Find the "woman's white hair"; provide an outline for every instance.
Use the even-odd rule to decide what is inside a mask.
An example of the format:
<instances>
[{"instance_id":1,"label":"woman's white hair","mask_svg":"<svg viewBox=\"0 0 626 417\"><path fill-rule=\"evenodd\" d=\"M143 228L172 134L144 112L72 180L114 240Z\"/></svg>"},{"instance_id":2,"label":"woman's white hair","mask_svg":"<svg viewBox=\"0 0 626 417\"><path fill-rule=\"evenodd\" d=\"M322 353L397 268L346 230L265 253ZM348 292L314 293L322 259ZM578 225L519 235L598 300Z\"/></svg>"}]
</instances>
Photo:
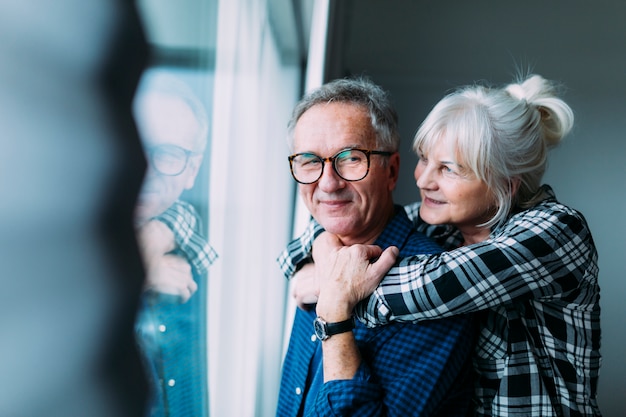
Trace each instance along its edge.
<instances>
[{"instance_id":1,"label":"woman's white hair","mask_svg":"<svg viewBox=\"0 0 626 417\"><path fill-rule=\"evenodd\" d=\"M495 214L490 220L479 226L491 227L502 224L513 210L531 207L545 198L540 187L547 163L547 151L557 145L573 126L574 115L570 107L556 95L556 86L539 75L530 75L525 79L501 88L494 88L478 85L464 87L444 97L432 110L420 126L414 139L413 148L418 155L425 153L438 141L445 140L451 145L460 164L479 179L486 183L496 199Z\"/></svg>"}]
</instances>

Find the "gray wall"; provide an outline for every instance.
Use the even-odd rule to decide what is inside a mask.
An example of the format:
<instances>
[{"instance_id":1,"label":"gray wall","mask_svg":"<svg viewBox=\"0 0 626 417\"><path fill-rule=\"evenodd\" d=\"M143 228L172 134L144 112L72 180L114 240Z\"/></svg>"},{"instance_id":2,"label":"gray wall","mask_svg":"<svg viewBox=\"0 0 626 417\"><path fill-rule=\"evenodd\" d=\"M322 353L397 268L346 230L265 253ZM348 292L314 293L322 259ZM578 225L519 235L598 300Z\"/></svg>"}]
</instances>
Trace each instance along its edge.
<instances>
[{"instance_id":1,"label":"gray wall","mask_svg":"<svg viewBox=\"0 0 626 417\"><path fill-rule=\"evenodd\" d=\"M602 295L602 353L604 358L599 387L599 402L605 416L623 416L626 412L626 361L623 357L626 335L624 320L626 316L626 270L623 238L626 234L626 162L626 24L626 2L577 0L573 1L477 2L446 0L435 2L400 0L389 2L370 0L347 0L336 6L338 24L333 33L331 78L351 73L366 74L390 91L398 108L403 138L401 180L396 191L396 201L404 203L416 200L418 195L413 176L416 159L410 150L412 137L420 123L435 103L453 87L484 79L496 84L510 82L519 67L562 82L566 88L564 98L576 112L575 130L552 154L545 182L552 185L561 201L583 212L590 224L600 255L600 280Z\"/></svg>"}]
</instances>

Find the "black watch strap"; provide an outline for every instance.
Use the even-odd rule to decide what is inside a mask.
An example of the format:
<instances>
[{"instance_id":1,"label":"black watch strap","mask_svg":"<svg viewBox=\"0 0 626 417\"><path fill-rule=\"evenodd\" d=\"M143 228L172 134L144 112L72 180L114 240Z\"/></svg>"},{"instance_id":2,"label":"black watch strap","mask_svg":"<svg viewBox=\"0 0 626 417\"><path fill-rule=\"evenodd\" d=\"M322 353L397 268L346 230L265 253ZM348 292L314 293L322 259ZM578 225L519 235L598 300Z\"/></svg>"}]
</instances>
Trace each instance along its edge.
<instances>
[{"instance_id":1,"label":"black watch strap","mask_svg":"<svg viewBox=\"0 0 626 417\"><path fill-rule=\"evenodd\" d=\"M325 321L322 318L318 317L314 321L314 328L316 336L321 340L325 340L329 338L334 335L350 331L355 328L355 320L353 316L348 319L340 322L329 323Z\"/></svg>"}]
</instances>

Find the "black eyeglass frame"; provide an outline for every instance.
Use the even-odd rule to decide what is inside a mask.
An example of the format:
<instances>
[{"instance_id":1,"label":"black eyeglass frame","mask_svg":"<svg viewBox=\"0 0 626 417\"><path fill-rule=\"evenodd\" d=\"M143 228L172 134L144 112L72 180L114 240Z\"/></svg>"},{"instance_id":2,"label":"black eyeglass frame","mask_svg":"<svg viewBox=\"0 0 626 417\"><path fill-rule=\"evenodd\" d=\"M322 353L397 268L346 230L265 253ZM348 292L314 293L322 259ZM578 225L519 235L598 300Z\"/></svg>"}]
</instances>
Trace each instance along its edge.
<instances>
[{"instance_id":1,"label":"black eyeglass frame","mask_svg":"<svg viewBox=\"0 0 626 417\"><path fill-rule=\"evenodd\" d=\"M177 145L170 144L166 144L167 145L147 146L145 148L145 153L148 161L155 171L161 175L166 176L177 176L183 173L187 167L189 162L189 159L194 156L200 155L200 153L186 149ZM155 153L163 149L175 149L183 152L185 156L185 160L183 165L181 169L175 173L166 173L160 170L154 162Z\"/></svg>"},{"instance_id":2,"label":"black eyeglass frame","mask_svg":"<svg viewBox=\"0 0 626 417\"><path fill-rule=\"evenodd\" d=\"M298 153L288 156L291 174L295 181L301 184L312 184L318 181L322 177L326 163L327 162L331 163L334 171L343 181L354 182L363 180L369 174L371 160L370 155L375 155L392 156L395 152L365 149L353 147L353 148L345 148L330 157L323 158L320 156L310 152L306 152ZM344 178L338 171L336 165L336 158L342 153L347 151L358 151L363 152L366 156L367 164L367 168L364 174L361 178L352 180ZM293 165L293 160L297 157L303 155L312 155L318 158L322 163L322 168L318 177L314 181L306 182L298 180L294 172Z\"/></svg>"}]
</instances>

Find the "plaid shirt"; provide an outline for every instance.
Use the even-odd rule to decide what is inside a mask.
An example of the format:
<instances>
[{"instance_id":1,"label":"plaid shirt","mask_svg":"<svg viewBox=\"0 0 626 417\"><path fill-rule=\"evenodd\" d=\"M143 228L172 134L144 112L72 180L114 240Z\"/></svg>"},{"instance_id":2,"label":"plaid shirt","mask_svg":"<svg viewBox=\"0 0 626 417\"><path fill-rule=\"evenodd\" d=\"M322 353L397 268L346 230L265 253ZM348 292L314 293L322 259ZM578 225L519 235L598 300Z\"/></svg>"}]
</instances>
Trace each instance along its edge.
<instances>
[{"instance_id":1,"label":"plaid shirt","mask_svg":"<svg viewBox=\"0 0 626 417\"><path fill-rule=\"evenodd\" d=\"M348 415L353 416L454 416L465 417L469 411L472 388L471 356L474 328L468 314L420 323L392 323L372 330L359 322L353 332L363 360L354 378L323 383L322 343L315 337L312 324L316 315L314 310L308 311L296 309L296 315L284 364L277 413L279 417ZM401 257L417 253L438 253L442 250L434 242L416 231L402 208L398 206L396 215L376 241L383 248L392 245L399 246Z\"/></svg>"},{"instance_id":2,"label":"plaid shirt","mask_svg":"<svg viewBox=\"0 0 626 417\"><path fill-rule=\"evenodd\" d=\"M192 205L181 200L176 200L165 212L154 218L166 224L173 233L178 251L183 254L195 269L198 274L202 274L207 271L209 267L218 257L217 253L201 235L200 230L201 226L199 217L196 211Z\"/></svg>"},{"instance_id":3,"label":"plaid shirt","mask_svg":"<svg viewBox=\"0 0 626 417\"><path fill-rule=\"evenodd\" d=\"M397 266L393 267L372 295L357 306L357 315L370 327L394 321L419 321L478 311L481 329L474 355L474 366L479 375L476 391L477 414L487 416L600 416L596 395L600 363L600 317L597 254L591 234L584 217L579 213L557 202L551 189L543 186L547 199L532 208L512 215L504 225L493 230L489 238L481 243L455 249L462 240L457 230L449 227L427 225L418 217L419 203L405 207L418 228L450 250L437 256L418 255L402 259ZM295 271L293 261L305 257L320 227L312 224L298 243L292 243L280 259L283 270L288 277Z\"/></svg>"}]
</instances>

